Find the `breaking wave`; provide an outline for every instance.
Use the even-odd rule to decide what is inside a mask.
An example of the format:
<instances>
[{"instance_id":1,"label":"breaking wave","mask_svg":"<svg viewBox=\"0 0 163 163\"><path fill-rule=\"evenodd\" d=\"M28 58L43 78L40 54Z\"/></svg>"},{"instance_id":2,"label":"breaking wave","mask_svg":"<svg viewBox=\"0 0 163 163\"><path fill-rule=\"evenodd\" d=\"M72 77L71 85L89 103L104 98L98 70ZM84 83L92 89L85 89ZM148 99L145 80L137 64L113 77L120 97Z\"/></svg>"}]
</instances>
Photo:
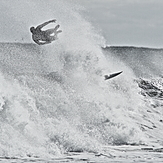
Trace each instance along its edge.
<instances>
[{"instance_id":1,"label":"breaking wave","mask_svg":"<svg viewBox=\"0 0 163 163\"><path fill-rule=\"evenodd\" d=\"M130 47L123 48L115 47L102 49L101 47L105 44L104 40L91 25L90 23L80 16L77 6L64 4L62 1L51 5L52 10L54 8L59 12L55 12L60 22L63 32L58 40L52 44L45 46L39 46L29 43L1 43L0 46L0 155L5 156L45 156L58 155L72 151L88 151L99 152L103 151L103 147L109 145L139 145L143 144L156 146L162 144L162 132L160 128L162 127L162 111L160 103L156 109L150 102L156 100L148 94L147 91L148 83L139 79L145 77L148 81L161 74L161 52L153 50L138 48L131 49ZM122 70L124 72L114 79L108 80L104 80L104 75ZM69 13L68 17L64 16ZM56 8L60 6L59 10ZM48 14L43 17L49 16ZM28 14L24 14L23 17Z\"/></svg>"}]
</instances>

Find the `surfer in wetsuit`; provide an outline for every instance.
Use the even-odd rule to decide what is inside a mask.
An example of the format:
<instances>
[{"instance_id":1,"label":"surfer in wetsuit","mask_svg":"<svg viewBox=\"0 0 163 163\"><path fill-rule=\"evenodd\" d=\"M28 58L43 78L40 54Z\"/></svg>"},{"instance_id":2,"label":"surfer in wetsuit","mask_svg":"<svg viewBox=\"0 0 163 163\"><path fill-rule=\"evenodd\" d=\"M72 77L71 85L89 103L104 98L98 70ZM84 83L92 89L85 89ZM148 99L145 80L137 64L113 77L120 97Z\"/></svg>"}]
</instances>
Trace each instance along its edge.
<instances>
[{"instance_id":1,"label":"surfer in wetsuit","mask_svg":"<svg viewBox=\"0 0 163 163\"><path fill-rule=\"evenodd\" d=\"M63 32L60 30L57 31L57 29L61 26L59 25L58 25L54 28L46 30L42 30L42 28L50 23L56 22L55 18L54 20L51 20L39 25L35 28L36 27L31 27L30 30L32 34L32 38L34 42L35 42L39 45L41 45L48 44L57 39L57 34Z\"/></svg>"}]
</instances>

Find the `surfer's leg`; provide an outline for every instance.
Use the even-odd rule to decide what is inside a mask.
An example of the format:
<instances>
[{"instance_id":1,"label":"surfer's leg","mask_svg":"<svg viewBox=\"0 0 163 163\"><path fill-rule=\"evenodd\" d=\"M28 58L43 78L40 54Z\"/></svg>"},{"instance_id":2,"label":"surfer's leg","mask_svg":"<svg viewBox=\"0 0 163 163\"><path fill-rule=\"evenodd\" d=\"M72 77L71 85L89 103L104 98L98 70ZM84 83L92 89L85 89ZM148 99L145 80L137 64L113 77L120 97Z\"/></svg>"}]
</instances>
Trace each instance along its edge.
<instances>
[{"instance_id":1,"label":"surfer's leg","mask_svg":"<svg viewBox=\"0 0 163 163\"><path fill-rule=\"evenodd\" d=\"M54 35L49 37L52 37L49 39L54 40L58 39L58 33L61 33L63 31L61 30L57 30L59 31L55 31Z\"/></svg>"},{"instance_id":2,"label":"surfer's leg","mask_svg":"<svg viewBox=\"0 0 163 163\"><path fill-rule=\"evenodd\" d=\"M47 35L50 35L54 33L58 33L57 29L60 27L60 25L57 25L55 28L49 29L47 30L45 32ZM59 31L60 31L60 30ZM60 33L60 32L59 32Z\"/></svg>"},{"instance_id":3,"label":"surfer's leg","mask_svg":"<svg viewBox=\"0 0 163 163\"><path fill-rule=\"evenodd\" d=\"M47 35L50 35L54 33L55 32L54 28L50 29L49 29L45 31L46 36Z\"/></svg>"},{"instance_id":4,"label":"surfer's leg","mask_svg":"<svg viewBox=\"0 0 163 163\"><path fill-rule=\"evenodd\" d=\"M62 30L59 30L55 32L57 33L57 34L62 32Z\"/></svg>"},{"instance_id":5,"label":"surfer's leg","mask_svg":"<svg viewBox=\"0 0 163 163\"><path fill-rule=\"evenodd\" d=\"M47 38L51 41L57 40L58 39L57 35L53 35L55 36L50 36Z\"/></svg>"},{"instance_id":6,"label":"surfer's leg","mask_svg":"<svg viewBox=\"0 0 163 163\"><path fill-rule=\"evenodd\" d=\"M54 29L56 32L57 30L60 26L61 25L57 25Z\"/></svg>"},{"instance_id":7,"label":"surfer's leg","mask_svg":"<svg viewBox=\"0 0 163 163\"><path fill-rule=\"evenodd\" d=\"M45 34L48 40L53 41L57 39L58 39L57 34L63 32L60 30L57 31L57 30L60 26L61 25L57 25L55 28L49 29L45 31Z\"/></svg>"}]
</instances>

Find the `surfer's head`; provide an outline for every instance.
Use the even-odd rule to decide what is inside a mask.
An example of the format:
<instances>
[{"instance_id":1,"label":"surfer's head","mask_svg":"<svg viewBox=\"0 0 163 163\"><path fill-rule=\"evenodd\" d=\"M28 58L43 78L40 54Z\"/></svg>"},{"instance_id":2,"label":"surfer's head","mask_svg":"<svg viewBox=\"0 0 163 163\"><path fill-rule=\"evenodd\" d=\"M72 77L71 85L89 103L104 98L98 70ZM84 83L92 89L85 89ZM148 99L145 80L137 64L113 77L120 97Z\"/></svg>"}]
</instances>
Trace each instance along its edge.
<instances>
[{"instance_id":1,"label":"surfer's head","mask_svg":"<svg viewBox=\"0 0 163 163\"><path fill-rule=\"evenodd\" d=\"M35 28L33 27L30 28L31 33L34 33L35 32Z\"/></svg>"}]
</instances>

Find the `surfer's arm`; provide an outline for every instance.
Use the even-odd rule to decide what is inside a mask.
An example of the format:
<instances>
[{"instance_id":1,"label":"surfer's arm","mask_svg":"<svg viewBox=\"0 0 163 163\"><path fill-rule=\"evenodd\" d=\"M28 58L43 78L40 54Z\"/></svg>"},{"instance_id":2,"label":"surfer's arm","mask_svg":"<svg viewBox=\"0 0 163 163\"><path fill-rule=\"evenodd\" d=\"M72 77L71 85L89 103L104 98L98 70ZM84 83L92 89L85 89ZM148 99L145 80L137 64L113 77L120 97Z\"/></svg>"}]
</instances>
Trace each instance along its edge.
<instances>
[{"instance_id":1,"label":"surfer's arm","mask_svg":"<svg viewBox=\"0 0 163 163\"><path fill-rule=\"evenodd\" d=\"M54 19L49 21L48 21L44 23L37 26L36 29L40 29L49 24L49 23L56 22L56 20Z\"/></svg>"}]
</instances>

